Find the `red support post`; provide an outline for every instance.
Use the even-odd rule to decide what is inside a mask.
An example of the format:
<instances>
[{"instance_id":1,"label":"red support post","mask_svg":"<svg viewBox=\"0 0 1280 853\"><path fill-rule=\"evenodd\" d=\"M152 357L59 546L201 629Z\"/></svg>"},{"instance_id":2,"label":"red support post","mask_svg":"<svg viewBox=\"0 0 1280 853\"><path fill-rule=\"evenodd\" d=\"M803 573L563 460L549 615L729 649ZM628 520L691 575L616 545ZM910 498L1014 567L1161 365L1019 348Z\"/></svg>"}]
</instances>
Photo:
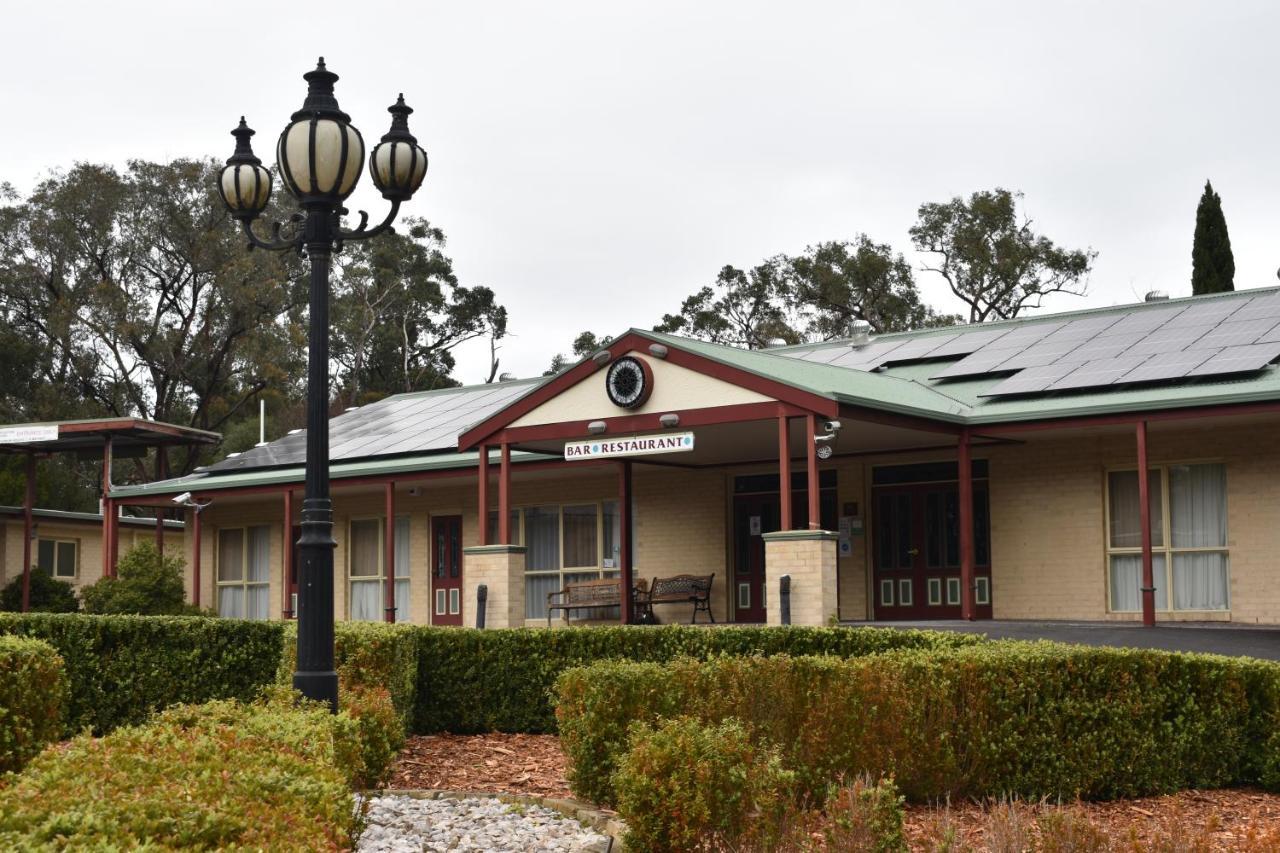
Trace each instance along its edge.
<instances>
[{"instance_id":1,"label":"red support post","mask_svg":"<svg viewBox=\"0 0 1280 853\"><path fill-rule=\"evenodd\" d=\"M201 537L201 513L198 505L192 509L192 537L193 541L192 564L193 602L196 607L201 607L201 554L202 550Z\"/></svg>"},{"instance_id":2,"label":"red support post","mask_svg":"<svg viewBox=\"0 0 1280 853\"><path fill-rule=\"evenodd\" d=\"M112 566L110 542L112 530L109 493L111 488L112 449L112 437L109 433L104 439L102 485L102 516L103 520L102 541L102 577L111 577Z\"/></svg>"},{"instance_id":3,"label":"red support post","mask_svg":"<svg viewBox=\"0 0 1280 853\"><path fill-rule=\"evenodd\" d=\"M632 463L627 460L619 463L619 568L621 592L620 601L620 620L623 625L630 624L633 620L631 591L634 587L631 555L632 545L631 513L632 493Z\"/></svg>"},{"instance_id":4,"label":"red support post","mask_svg":"<svg viewBox=\"0 0 1280 853\"><path fill-rule=\"evenodd\" d=\"M805 416L806 434L805 438L807 463L808 530L817 530L821 528L819 491L819 481L816 448L816 417L812 412ZM785 484L786 494L789 498L789 484Z\"/></svg>"},{"instance_id":5,"label":"red support post","mask_svg":"<svg viewBox=\"0 0 1280 853\"><path fill-rule=\"evenodd\" d=\"M294 513L292 488L286 487L283 493L283 526L282 569L282 615L284 619L290 619L294 617L292 598L291 580L295 574L294 559L294 545L292 534Z\"/></svg>"},{"instance_id":6,"label":"red support post","mask_svg":"<svg viewBox=\"0 0 1280 853\"><path fill-rule=\"evenodd\" d=\"M35 457L33 453L28 452L26 457L24 505L24 529L22 597L21 608L23 613L28 612L30 605L30 581L32 561L33 512L34 498L35 468ZM56 562L56 552L54 556Z\"/></svg>"},{"instance_id":7,"label":"red support post","mask_svg":"<svg viewBox=\"0 0 1280 853\"><path fill-rule=\"evenodd\" d=\"M970 437L969 431L965 429L960 434L957 453L958 465L959 536L961 584L961 618L970 621L976 619L974 559L974 523L972 469Z\"/></svg>"},{"instance_id":8,"label":"red support post","mask_svg":"<svg viewBox=\"0 0 1280 853\"><path fill-rule=\"evenodd\" d=\"M791 475L789 440L789 418L785 415L778 415L779 470L780 520L780 529L785 531L793 529Z\"/></svg>"},{"instance_id":9,"label":"red support post","mask_svg":"<svg viewBox=\"0 0 1280 853\"><path fill-rule=\"evenodd\" d=\"M385 484L385 548L384 571L384 622L394 623L396 619L395 586L395 483L391 481Z\"/></svg>"},{"instance_id":10,"label":"red support post","mask_svg":"<svg viewBox=\"0 0 1280 853\"><path fill-rule=\"evenodd\" d=\"M489 463L488 446L482 444L478 449L478 513L478 541L481 546L488 545L488 526L487 522L489 499L488 495L489 475Z\"/></svg>"},{"instance_id":11,"label":"red support post","mask_svg":"<svg viewBox=\"0 0 1280 853\"><path fill-rule=\"evenodd\" d=\"M500 544L508 545L512 544L510 533L510 445L504 441L501 445L498 498L498 524Z\"/></svg>"},{"instance_id":12,"label":"red support post","mask_svg":"<svg viewBox=\"0 0 1280 853\"><path fill-rule=\"evenodd\" d=\"M1152 536L1150 512L1147 442L1147 425L1145 421L1137 421L1136 428L1142 559L1142 618L1144 626L1151 627L1155 625L1155 586L1153 572Z\"/></svg>"}]
</instances>

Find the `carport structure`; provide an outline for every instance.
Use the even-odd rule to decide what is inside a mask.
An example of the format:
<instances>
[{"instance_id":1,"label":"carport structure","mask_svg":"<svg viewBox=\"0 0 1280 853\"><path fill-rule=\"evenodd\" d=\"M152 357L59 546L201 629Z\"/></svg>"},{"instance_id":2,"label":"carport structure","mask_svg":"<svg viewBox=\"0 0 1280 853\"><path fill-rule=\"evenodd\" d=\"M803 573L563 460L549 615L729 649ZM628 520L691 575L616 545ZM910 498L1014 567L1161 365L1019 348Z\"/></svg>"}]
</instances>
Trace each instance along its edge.
<instances>
[{"instance_id":1,"label":"carport structure","mask_svg":"<svg viewBox=\"0 0 1280 853\"><path fill-rule=\"evenodd\" d=\"M155 451L155 472L159 478L167 474L166 450L171 447L216 445L222 439L218 433L138 418L104 418L97 419L39 422L0 426L0 453L25 456L23 576L22 611L29 609L36 468L37 460L61 453L73 453L81 460L102 459L102 498L103 576L114 576L118 555L118 504L111 497L113 460L121 458L136 459ZM163 551L164 535L164 518L157 509L155 529L157 547Z\"/></svg>"}]
</instances>

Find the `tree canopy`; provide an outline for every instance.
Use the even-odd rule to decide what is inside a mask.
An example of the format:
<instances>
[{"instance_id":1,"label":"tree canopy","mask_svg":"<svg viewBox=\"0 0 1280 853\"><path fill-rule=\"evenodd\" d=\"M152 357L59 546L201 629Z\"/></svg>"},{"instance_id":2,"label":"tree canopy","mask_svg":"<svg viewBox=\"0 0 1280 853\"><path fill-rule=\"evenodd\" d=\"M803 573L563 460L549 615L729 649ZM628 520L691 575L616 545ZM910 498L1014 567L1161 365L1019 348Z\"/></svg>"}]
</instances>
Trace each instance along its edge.
<instances>
[{"instance_id":1,"label":"tree canopy","mask_svg":"<svg viewBox=\"0 0 1280 853\"><path fill-rule=\"evenodd\" d=\"M680 334L716 343L752 349L765 348L773 339L795 344L803 340L798 318L793 314L789 274L790 260L780 254L746 271L727 265L721 269L713 285L703 287L685 299L677 313L664 315L654 331Z\"/></svg>"},{"instance_id":2,"label":"tree canopy","mask_svg":"<svg viewBox=\"0 0 1280 853\"><path fill-rule=\"evenodd\" d=\"M1235 266L1228 230L1219 195L1208 180L1197 207L1192 252L1192 291L1194 295L1233 291Z\"/></svg>"}]
</instances>

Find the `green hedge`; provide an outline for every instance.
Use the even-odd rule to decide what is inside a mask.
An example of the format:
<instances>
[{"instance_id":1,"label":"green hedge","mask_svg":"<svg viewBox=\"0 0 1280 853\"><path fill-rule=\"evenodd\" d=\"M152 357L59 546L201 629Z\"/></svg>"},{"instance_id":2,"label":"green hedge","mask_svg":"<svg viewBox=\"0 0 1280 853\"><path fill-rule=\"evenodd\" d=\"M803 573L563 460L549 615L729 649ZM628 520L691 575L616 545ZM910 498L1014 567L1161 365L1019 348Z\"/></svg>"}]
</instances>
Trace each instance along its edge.
<instances>
[{"instance_id":1,"label":"green hedge","mask_svg":"<svg viewBox=\"0 0 1280 853\"><path fill-rule=\"evenodd\" d=\"M251 705L228 701L170 708L147 725L123 727L103 737L78 736L66 749L45 751L0 791L0 848L28 850L218 849L349 850L360 825L351 788L382 772L366 764L368 727L347 712L334 716L317 704L297 704L292 694ZM391 722L389 732L399 732L399 723L384 691L381 709L368 712Z\"/></svg>"},{"instance_id":2,"label":"green hedge","mask_svg":"<svg viewBox=\"0 0 1280 853\"><path fill-rule=\"evenodd\" d=\"M64 660L70 687L65 731L73 734L87 727L100 735L122 725L140 724L156 711L178 703L192 703L221 698L252 699L264 685L273 683L281 657L283 626L278 622L257 622L199 617L95 616L80 614L0 614L0 633L40 638L54 647Z\"/></svg>"},{"instance_id":3,"label":"green hedge","mask_svg":"<svg viewBox=\"0 0 1280 853\"><path fill-rule=\"evenodd\" d=\"M541 733L557 731L551 691L557 677L566 669L606 659L662 662L682 657L707 658L718 655L828 655L854 657L901 648L959 648L985 642L984 638L967 634L871 628L746 627L701 628L674 626L586 627L549 630L532 628L484 630L418 627L418 689L414 731L469 733L493 731Z\"/></svg>"},{"instance_id":4,"label":"green hedge","mask_svg":"<svg viewBox=\"0 0 1280 853\"><path fill-rule=\"evenodd\" d=\"M18 637L0 636L0 773L18 770L50 743L55 741L61 736L67 696L67 682L63 662L53 647L42 641Z\"/></svg>"},{"instance_id":5,"label":"green hedge","mask_svg":"<svg viewBox=\"0 0 1280 853\"><path fill-rule=\"evenodd\" d=\"M787 769L794 771L802 789L816 797L838 775L893 776L908 798L921 800L943 797L1004 795L1103 798L1248 783L1280 789L1280 665L1250 660L1149 651L1075 647L1049 643L998 642L954 649L901 651L846 661L831 657L738 657L662 665L608 662L565 672L558 681L560 740L570 760L570 782L576 794L604 804L615 800L610 777L626 749L629 724L688 714L709 724L737 718L753 737L777 746Z\"/></svg>"}]
</instances>

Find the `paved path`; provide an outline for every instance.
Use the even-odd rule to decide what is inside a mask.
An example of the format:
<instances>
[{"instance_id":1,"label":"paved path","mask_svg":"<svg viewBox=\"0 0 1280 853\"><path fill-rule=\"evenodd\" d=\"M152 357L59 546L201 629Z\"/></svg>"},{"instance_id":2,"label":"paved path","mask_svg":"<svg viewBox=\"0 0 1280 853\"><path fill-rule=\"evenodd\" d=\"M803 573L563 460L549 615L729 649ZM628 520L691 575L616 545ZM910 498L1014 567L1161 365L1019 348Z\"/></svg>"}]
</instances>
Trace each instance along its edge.
<instances>
[{"instance_id":1,"label":"paved path","mask_svg":"<svg viewBox=\"0 0 1280 853\"><path fill-rule=\"evenodd\" d=\"M1139 625L1098 622L988 620L975 622L941 621L883 622L846 624L870 624L881 627L931 629L982 633L994 639L1049 640L1098 646L1145 648L1254 657L1280 661L1280 627L1248 627L1223 623L1191 623L1145 628Z\"/></svg>"}]
</instances>

